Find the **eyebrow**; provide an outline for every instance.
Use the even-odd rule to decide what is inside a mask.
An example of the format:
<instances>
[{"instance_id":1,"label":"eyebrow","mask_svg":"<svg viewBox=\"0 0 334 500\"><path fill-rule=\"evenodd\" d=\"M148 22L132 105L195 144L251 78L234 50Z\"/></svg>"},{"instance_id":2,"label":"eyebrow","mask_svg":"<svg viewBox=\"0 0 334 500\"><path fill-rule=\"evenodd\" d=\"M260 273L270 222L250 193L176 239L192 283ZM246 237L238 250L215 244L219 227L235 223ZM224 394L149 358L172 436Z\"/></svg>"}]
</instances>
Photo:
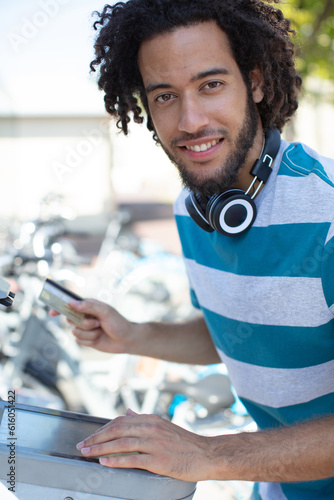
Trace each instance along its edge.
<instances>
[{"instance_id":1,"label":"eyebrow","mask_svg":"<svg viewBox=\"0 0 334 500\"><path fill-rule=\"evenodd\" d=\"M198 81L209 76L219 75L217 74L229 75L230 71L229 70L225 68L215 67L202 72L200 72L193 76L190 80L191 83ZM168 83L159 83L157 84L150 84L145 87L146 94L150 94L149 93L159 89L168 89L173 87L174 86Z\"/></svg>"}]
</instances>

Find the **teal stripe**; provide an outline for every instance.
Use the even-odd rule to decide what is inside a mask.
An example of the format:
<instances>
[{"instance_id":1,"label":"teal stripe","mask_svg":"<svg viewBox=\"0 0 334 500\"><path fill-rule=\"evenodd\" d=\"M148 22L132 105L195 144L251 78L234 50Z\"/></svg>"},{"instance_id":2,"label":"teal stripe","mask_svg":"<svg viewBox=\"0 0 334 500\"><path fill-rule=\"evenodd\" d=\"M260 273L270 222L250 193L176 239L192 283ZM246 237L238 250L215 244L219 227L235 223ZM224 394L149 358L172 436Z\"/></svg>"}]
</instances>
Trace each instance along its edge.
<instances>
[{"instance_id":1,"label":"teal stripe","mask_svg":"<svg viewBox=\"0 0 334 500\"><path fill-rule=\"evenodd\" d=\"M334 359L334 320L315 329L311 327L293 327L271 326L242 322L224 317L207 309L202 308L203 313L215 345L228 356L242 362L270 368L303 368L324 363Z\"/></svg>"},{"instance_id":2,"label":"teal stripe","mask_svg":"<svg viewBox=\"0 0 334 500\"><path fill-rule=\"evenodd\" d=\"M333 257L334 247L334 237L326 244L324 251L322 262L322 281L324 293L327 303L328 307L331 307L334 303L334 261Z\"/></svg>"},{"instance_id":3,"label":"teal stripe","mask_svg":"<svg viewBox=\"0 0 334 500\"><path fill-rule=\"evenodd\" d=\"M281 487L284 493L288 500L334 500L334 479L326 479L324 480L294 483L281 483Z\"/></svg>"},{"instance_id":4,"label":"teal stripe","mask_svg":"<svg viewBox=\"0 0 334 500\"><path fill-rule=\"evenodd\" d=\"M181 239L184 257L195 260L202 265L208 266L208 255L210 255L210 267L223 271L248 276L278 276L319 278L321 274L322 252L329 228L329 223L323 223L313 224L309 223L288 225L279 225L261 228L253 226L247 233L234 238L226 237L216 232L212 233L206 233L194 223L190 217L177 215L176 220ZM334 252L334 240L331 247ZM298 261L296 264L296 255L298 255ZM257 250L261 244L261 251ZM262 259L265 254L267 259Z\"/></svg>"},{"instance_id":5,"label":"teal stripe","mask_svg":"<svg viewBox=\"0 0 334 500\"><path fill-rule=\"evenodd\" d=\"M291 406L283 407L278 409L256 403L242 397L240 399L249 413L256 422L260 429L276 428L285 425L290 425L302 422L311 418L314 419L334 414L334 393L331 393L308 402Z\"/></svg>"},{"instance_id":6,"label":"teal stripe","mask_svg":"<svg viewBox=\"0 0 334 500\"><path fill-rule=\"evenodd\" d=\"M283 492L287 500L334 500L334 479L325 479L325 480L305 482L285 483L280 483ZM255 483L251 500L265 500L260 496L259 489L259 484Z\"/></svg>"},{"instance_id":7,"label":"teal stripe","mask_svg":"<svg viewBox=\"0 0 334 500\"><path fill-rule=\"evenodd\" d=\"M311 173L316 175L334 188L333 182L330 179L321 163L315 158L311 156L306 152L301 144L293 144L283 153L282 162L278 175L301 176L305 176L311 174Z\"/></svg>"},{"instance_id":8,"label":"teal stripe","mask_svg":"<svg viewBox=\"0 0 334 500\"><path fill-rule=\"evenodd\" d=\"M255 483L253 489L252 496L250 500L262 500L259 494L259 483Z\"/></svg>"},{"instance_id":9,"label":"teal stripe","mask_svg":"<svg viewBox=\"0 0 334 500\"><path fill-rule=\"evenodd\" d=\"M200 308L200 305L197 298L196 294L193 289L190 289L190 296L191 302L194 307L198 309Z\"/></svg>"}]
</instances>

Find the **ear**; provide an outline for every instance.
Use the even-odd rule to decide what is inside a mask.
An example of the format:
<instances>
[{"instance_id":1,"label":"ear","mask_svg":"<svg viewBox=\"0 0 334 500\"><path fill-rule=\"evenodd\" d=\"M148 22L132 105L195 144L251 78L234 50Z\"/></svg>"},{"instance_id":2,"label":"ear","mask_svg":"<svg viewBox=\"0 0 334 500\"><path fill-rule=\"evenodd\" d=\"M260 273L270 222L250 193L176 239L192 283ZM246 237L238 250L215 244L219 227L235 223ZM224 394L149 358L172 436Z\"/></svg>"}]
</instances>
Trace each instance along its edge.
<instances>
[{"instance_id":1,"label":"ear","mask_svg":"<svg viewBox=\"0 0 334 500\"><path fill-rule=\"evenodd\" d=\"M250 72L251 88L254 102L257 103L261 102L264 96L264 93L262 89L264 85L264 80L262 72L257 68Z\"/></svg>"}]
</instances>

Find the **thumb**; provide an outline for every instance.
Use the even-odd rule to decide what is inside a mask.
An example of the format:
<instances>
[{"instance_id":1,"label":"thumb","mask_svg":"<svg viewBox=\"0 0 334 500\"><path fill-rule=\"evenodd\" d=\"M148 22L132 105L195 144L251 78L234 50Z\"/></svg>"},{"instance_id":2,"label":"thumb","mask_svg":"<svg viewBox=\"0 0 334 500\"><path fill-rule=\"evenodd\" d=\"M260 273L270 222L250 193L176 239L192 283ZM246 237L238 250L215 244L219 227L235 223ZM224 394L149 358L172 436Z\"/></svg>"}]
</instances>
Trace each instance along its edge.
<instances>
[{"instance_id":1,"label":"thumb","mask_svg":"<svg viewBox=\"0 0 334 500\"><path fill-rule=\"evenodd\" d=\"M78 301L74 300L70 301L70 305L73 309L86 315L94 316L99 318L101 317L105 317L109 310L109 306L104 303L94 299L87 299L83 300Z\"/></svg>"}]
</instances>

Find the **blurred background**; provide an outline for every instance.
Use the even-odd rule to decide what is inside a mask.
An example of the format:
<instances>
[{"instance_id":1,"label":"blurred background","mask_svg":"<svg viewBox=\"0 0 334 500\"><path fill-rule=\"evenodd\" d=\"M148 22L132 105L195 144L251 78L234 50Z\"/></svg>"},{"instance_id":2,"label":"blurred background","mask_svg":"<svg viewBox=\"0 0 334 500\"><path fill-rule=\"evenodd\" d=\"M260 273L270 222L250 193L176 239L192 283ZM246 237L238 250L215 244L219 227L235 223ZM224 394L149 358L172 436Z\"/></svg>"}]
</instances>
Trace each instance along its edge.
<instances>
[{"instance_id":1,"label":"blurred background","mask_svg":"<svg viewBox=\"0 0 334 500\"><path fill-rule=\"evenodd\" d=\"M126 138L117 133L114 123L110 123L104 110L103 95L97 88L94 74L89 74L89 64L93 57L93 43L94 37L92 12L103 8L104 4L95 0L16 0L12 2L0 0L0 50L1 58L0 81L0 217L31 218L37 216L41 199L51 192L61 195L64 202L79 215L106 214L119 203L144 201L171 204L180 188L178 176L160 149L155 146L145 126L132 125L130 135ZM325 155L334 156L334 143L332 136L334 91L333 90L334 65L333 54L334 9L332 0L292 0L282 5L282 9L290 16L298 30L298 68L305 78L304 95L296 119L286 132L289 139L302 140Z\"/></svg>"},{"instance_id":2,"label":"blurred background","mask_svg":"<svg viewBox=\"0 0 334 500\"><path fill-rule=\"evenodd\" d=\"M95 33L92 27L94 10L102 10L104 4L91 0L19 0L12 2L0 0L0 49L1 59L0 82L0 216L24 220L35 217L39 214L41 200L51 193L61 195L63 204L70 208L79 216L104 216L121 203L155 203L169 206L179 189L178 177L160 149L154 145L150 135L144 126L133 126L127 139L120 136L114 124L109 121L104 109L103 94L98 90L94 75L89 73L89 64L93 58L93 46ZM169 218L171 213L168 207L165 211Z\"/></svg>"}]
</instances>

